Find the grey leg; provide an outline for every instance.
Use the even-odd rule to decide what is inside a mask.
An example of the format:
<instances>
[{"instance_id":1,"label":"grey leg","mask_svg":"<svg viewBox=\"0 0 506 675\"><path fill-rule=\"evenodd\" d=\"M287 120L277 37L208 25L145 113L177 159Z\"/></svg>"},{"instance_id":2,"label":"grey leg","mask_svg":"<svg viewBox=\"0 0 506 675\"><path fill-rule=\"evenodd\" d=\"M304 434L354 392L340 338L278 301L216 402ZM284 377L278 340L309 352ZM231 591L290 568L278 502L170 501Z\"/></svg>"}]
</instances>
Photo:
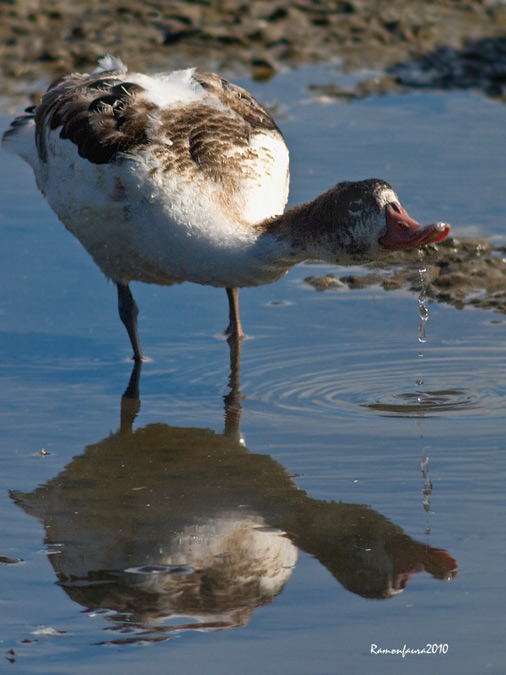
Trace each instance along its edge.
<instances>
[{"instance_id":1,"label":"grey leg","mask_svg":"<svg viewBox=\"0 0 506 675\"><path fill-rule=\"evenodd\" d=\"M237 340L244 337L244 335L241 324L239 312L238 293L238 288L226 288L229 305L229 324L225 332L225 334L229 340Z\"/></svg>"},{"instance_id":2,"label":"grey leg","mask_svg":"<svg viewBox=\"0 0 506 675\"><path fill-rule=\"evenodd\" d=\"M142 361L142 354L140 342L138 334L137 323L138 307L133 297L128 284L117 282L118 298L118 307L119 315L128 333L134 353L133 357L135 361Z\"/></svg>"}]
</instances>

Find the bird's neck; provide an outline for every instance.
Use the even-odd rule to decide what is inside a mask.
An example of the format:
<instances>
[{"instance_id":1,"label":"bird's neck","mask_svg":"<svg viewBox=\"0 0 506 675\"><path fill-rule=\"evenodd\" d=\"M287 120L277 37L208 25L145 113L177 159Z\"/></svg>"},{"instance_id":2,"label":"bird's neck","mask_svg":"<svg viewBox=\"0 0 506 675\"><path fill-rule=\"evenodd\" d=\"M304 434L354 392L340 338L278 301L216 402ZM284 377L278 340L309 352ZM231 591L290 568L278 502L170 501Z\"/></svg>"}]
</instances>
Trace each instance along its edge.
<instances>
[{"instance_id":1,"label":"bird's neck","mask_svg":"<svg viewBox=\"0 0 506 675\"><path fill-rule=\"evenodd\" d=\"M273 218L263 225L266 235L276 238L284 247L288 255L296 262L300 262L304 260L325 260L329 262L336 262L335 250L339 248L339 230L336 226L335 219L331 217L332 211L329 207L329 202L333 198L330 191L309 202L296 206ZM343 241L343 254L344 252L344 239Z\"/></svg>"}]
</instances>

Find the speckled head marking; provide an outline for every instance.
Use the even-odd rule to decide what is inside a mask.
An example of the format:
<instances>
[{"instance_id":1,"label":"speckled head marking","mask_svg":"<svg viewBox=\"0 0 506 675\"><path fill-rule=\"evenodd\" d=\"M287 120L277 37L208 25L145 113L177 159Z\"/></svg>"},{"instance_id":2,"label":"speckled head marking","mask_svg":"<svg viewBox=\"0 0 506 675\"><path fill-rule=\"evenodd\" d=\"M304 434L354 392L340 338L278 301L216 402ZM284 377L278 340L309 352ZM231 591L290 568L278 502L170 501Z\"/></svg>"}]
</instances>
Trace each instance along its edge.
<instances>
[{"instance_id":1,"label":"speckled head marking","mask_svg":"<svg viewBox=\"0 0 506 675\"><path fill-rule=\"evenodd\" d=\"M392 201L398 201L397 196L389 184L382 180L376 179L368 179L355 182L347 181L337 184L330 192L334 202L333 216L327 224L330 229L335 229L337 223L351 224L369 214L379 213L386 204Z\"/></svg>"},{"instance_id":2,"label":"speckled head marking","mask_svg":"<svg viewBox=\"0 0 506 675\"><path fill-rule=\"evenodd\" d=\"M399 203L399 198L388 183L379 179L368 179L358 182L344 182L336 186L333 190L336 217L333 228L338 228L339 236L339 243L351 258L358 261L363 257L367 259L371 257L371 253L380 251L378 240L386 228L385 213L385 206L390 203Z\"/></svg>"}]
</instances>

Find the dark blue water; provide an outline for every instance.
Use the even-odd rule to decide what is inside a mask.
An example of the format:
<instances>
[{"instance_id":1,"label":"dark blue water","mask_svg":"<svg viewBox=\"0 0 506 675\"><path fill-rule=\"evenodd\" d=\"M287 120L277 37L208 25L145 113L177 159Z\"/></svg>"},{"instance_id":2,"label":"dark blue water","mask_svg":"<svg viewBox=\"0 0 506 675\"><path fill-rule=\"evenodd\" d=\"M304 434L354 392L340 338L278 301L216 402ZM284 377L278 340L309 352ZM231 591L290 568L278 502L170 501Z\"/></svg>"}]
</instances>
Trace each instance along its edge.
<instances>
[{"instance_id":1,"label":"dark blue water","mask_svg":"<svg viewBox=\"0 0 506 675\"><path fill-rule=\"evenodd\" d=\"M144 348L151 360L142 367L138 396L122 396L130 380L129 344L115 312L115 292L38 195L28 166L4 152L0 156L1 231L0 370L0 556L15 562L0 563L0 647L4 668L14 673L135 673L146 666L151 672L333 674L338 672L503 673L505 478L505 327L501 314L430 304L426 344L418 343L418 298L404 291L386 293L379 288L318 293L303 282L306 275L342 272L323 265L301 265L277 284L240 292L243 323L249 338L243 343L240 388L225 415L230 373L227 343L219 337L227 321L225 292L186 284L171 289L135 285ZM277 117L292 153L292 205L310 198L339 180L378 176L392 183L411 215L423 222L450 221L457 235L504 239L505 107L474 94L423 94L385 97L349 104L321 102L307 94L305 83L330 81L335 73L322 68L281 75L265 85L243 82L263 101L277 105ZM372 643L379 649L422 650L429 644L445 654L371 654Z\"/></svg>"}]
</instances>

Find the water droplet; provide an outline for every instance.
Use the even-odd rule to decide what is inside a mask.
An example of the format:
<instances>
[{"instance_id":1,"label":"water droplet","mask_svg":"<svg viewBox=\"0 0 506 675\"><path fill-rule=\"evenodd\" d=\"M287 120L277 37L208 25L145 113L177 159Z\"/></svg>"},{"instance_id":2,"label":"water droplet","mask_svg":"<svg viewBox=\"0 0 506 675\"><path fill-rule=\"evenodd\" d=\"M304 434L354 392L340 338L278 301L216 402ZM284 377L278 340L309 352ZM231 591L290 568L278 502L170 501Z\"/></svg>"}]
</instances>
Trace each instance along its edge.
<instances>
[{"instance_id":1,"label":"water droplet","mask_svg":"<svg viewBox=\"0 0 506 675\"><path fill-rule=\"evenodd\" d=\"M421 344L426 342L426 332L425 325L429 317L429 311L425 303L425 301L427 296L425 280L426 268L421 263L419 267L420 284L421 288L418 299L419 303L419 312L420 322L418 330L418 340ZM419 260L422 262L424 254L421 249L419 252ZM419 355L423 357L423 354Z\"/></svg>"},{"instance_id":2,"label":"water droplet","mask_svg":"<svg viewBox=\"0 0 506 675\"><path fill-rule=\"evenodd\" d=\"M429 456L424 456L421 462L421 469L424 482L422 490L422 502L423 508L426 514L431 515L431 497L433 488L429 473ZM431 529L428 524L426 526L426 532Z\"/></svg>"}]
</instances>

